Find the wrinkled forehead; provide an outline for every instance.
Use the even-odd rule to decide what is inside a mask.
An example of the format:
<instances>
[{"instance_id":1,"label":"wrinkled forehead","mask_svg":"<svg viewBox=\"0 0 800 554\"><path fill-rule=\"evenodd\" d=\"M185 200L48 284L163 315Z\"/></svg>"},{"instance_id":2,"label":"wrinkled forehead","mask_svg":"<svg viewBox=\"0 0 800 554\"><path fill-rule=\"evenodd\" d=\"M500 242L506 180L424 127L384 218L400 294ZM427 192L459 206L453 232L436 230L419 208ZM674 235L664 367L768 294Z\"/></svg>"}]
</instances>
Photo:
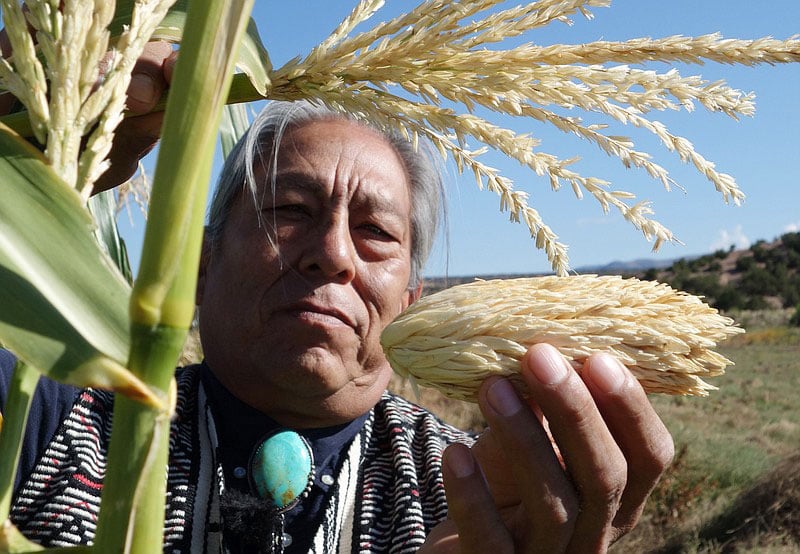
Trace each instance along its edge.
<instances>
[{"instance_id":1,"label":"wrinkled forehead","mask_svg":"<svg viewBox=\"0 0 800 554\"><path fill-rule=\"evenodd\" d=\"M310 154L342 154L353 160L373 160L376 154L380 154L380 158L394 161L399 165L404 167L404 161L388 137L377 130L360 122L340 117L329 117L289 124L283 131L276 134L269 147L271 157L278 160L278 165L290 156ZM277 152L270 151L277 145Z\"/></svg>"},{"instance_id":2,"label":"wrinkled forehead","mask_svg":"<svg viewBox=\"0 0 800 554\"><path fill-rule=\"evenodd\" d=\"M276 151L270 152L270 162L255 169L258 185L277 179L276 184L295 184L307 188L318 185L331 189L340 184L351 193L364 189L384 197L396 197L395 201L404 200L410 196L410 180L405 162L393 144L381 133L360 123L348 119L333 118L306 122L289 127L272 143L277 145Z\"/></svg>"}]
</instances>

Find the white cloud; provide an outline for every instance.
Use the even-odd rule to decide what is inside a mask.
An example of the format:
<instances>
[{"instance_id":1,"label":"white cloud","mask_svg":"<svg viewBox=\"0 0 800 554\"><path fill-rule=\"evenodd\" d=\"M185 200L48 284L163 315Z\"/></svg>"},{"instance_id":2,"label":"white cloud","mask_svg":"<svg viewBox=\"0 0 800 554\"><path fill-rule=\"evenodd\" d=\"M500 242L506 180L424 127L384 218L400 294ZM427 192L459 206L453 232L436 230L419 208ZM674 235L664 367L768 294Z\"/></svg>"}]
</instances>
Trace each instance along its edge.
<instances>
[{"instance_id":1,"label":"white cloud","mask_svg":"<svg viewBox=\"0 0 800 554\"><path fill-rule=\"evenodd\" d=\"M800 232L800 221L796 222L790 223L785 226L783 230L784 233L791 233Z\"/></svg>"},{"instance_id":2,"label":"white cloud","mask_svg":"<svg viewBox=\"0 0 800 554\"><path fill-rule=\"evenodd\" d=\"M737 225L734 230L722 229L718 232L718 236L709 246L710 251L725 250L733 246L737 249L745 249L749 247L751 243L750 239L744 234L742 225Z\"/></svg>"}]
</instances>

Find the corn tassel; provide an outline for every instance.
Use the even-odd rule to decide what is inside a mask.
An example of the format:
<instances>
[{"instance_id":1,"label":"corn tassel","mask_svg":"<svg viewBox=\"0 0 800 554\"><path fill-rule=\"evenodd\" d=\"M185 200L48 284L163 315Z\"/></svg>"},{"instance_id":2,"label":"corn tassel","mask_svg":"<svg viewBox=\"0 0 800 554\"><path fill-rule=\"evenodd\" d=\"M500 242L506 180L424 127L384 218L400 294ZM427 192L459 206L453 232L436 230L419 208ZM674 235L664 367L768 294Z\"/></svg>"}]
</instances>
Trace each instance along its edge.
<instances>
[{"instance_id":1,"label":"corn tassel","mask_svg":"<svg viewBox=\"0 0 800 554\"><path fill-rule=\"evenodd\" d=\"M716 388L702 379L721 375L732 362L713 350L717 343L744 330L696 297L656 282L610 276L583 275L567 277L548 277L479 281L453 287L421 299L410 307L385 329L380 340L394 372L421 385L436 388L450 398L475 401L482 380L493 374L508 375L522 394L526 394L525 386L519 374L520 360L530 346L540 342L552 343L577 370L587 356L603 350L614 355L627 366L648 392L704 396Z\"/></svg>"}]
</instances>

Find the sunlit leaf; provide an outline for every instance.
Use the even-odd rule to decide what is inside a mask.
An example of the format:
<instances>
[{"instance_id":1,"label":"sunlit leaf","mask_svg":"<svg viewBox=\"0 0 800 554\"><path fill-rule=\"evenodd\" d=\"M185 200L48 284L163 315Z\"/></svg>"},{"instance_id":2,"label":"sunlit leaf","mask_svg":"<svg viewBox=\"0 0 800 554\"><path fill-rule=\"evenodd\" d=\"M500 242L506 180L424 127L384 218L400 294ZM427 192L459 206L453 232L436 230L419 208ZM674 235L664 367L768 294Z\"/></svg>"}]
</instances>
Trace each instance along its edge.
<instances>
[{"instance_id":1,"label":"sunlit leaf","mask_svg":"<svg viewBox=\"0 0 800 554\"><path fill-rule=\"evenodd\" d=\"M117 209L117 204L113 190L108 190L91 197L88 204L89 209L92 214L97 225L95 233L98 242L115 264L127 282L131 285L133 278L126 246L124 241L120 235L116 221Z\"/></svg>"},{"instance_id":2,"label":"sunlit leaf","mask_svg":"<svg viewBox=\"0 0 800 554\"><path fill-rule=\"evenodd\" d=\"M130 346L127 311L130 288L108 257L102 252L93 236L94 224L75 191L62 182L45 163L41 153L4 126L0 126L0 235L0 341L28 363L54 379L79 386L110 388L155 404L160 404L149 389L124 368Z\"/></svg>"},{"instance_id":3,"label":"sunlit leaf","mask_svg":"<svg viewBox=\"0 0 800 554\"><path fill-rule=\"evenodd\" d=\"M45 551L45 548L38 545L32 542L23 536L14 524L9 520L0 525L0 552L12 554ZM83 553L87 551L85 548L76 549L76 554L79 552Z\"/></svg>"},{"instance_id":4,"label":"sunlit leaf","mask_svg":"<svg viewBox=\"0 0 800 554\"><path fill-rule=\"evenodd\" d=\"M246 104L231 104L224 107L219 132L223 158L227 158L235 145L248 129L250 125Z\"/></svg>"}]
</instances>

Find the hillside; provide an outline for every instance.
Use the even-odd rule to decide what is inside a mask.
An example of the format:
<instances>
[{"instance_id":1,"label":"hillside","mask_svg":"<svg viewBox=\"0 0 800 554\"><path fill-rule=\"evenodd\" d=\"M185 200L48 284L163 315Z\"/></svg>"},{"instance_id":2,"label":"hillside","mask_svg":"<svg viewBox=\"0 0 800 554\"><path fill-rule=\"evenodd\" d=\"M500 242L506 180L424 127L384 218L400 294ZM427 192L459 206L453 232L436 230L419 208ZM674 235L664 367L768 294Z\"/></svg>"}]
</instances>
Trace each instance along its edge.
<instances>
[{"instance_id":1,"label":"hillside","mask_svg":"<svg viewBox=\"0 0 800 554\"><path fill-rule=\"evenodd\" d=\"M771 242L759 241L746 250L723 250L689 260L682 259L665 268L653 268L634 274L638 277L666 282L676 288L704 296L707 302L722 310L747 309L751 310L793 308L800 305L800 233L788 233Z\"/></svg>"},{"instance_id":2,"label":"hillside","mask_svg":"<svg viewBox=\"0 0 800 554\"><path fill-rule=\"evenodd\" d=\"M680 259L664 267L652 261L652 267L646 268L642 259L629 263L617 262L589 271L581 271L631 276L668 283L675 288L703 296L708 303L724 311L747 309L752 310L795 308L800 305L800 233L787 233L771 242L759 241L744 250L720 250L708 255ZM429 294L448 287L474 280L473 276L458 277L436 277L427 279L425 292ZM481 275L481 279L519 277L523 275Z\"/></svg>"}]
</instances>

